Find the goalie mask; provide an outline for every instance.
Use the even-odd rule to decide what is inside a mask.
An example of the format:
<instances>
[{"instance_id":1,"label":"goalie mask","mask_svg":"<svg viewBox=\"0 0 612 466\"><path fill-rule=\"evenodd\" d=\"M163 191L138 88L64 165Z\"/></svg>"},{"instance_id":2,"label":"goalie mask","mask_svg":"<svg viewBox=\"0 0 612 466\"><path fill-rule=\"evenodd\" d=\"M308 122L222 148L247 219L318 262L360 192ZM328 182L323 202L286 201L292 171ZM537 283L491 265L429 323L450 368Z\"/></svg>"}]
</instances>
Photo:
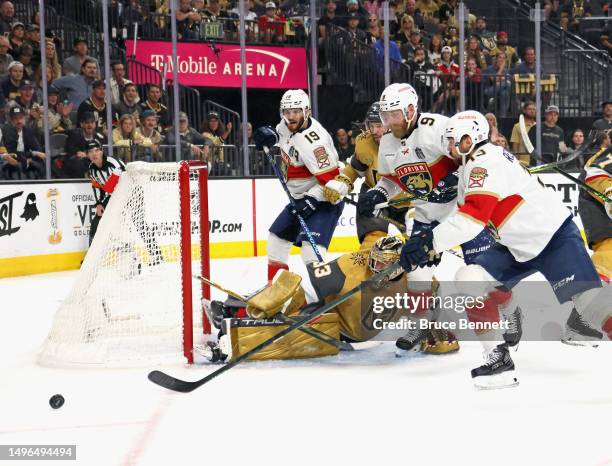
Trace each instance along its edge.
<instances>
[{"instance_id":1,"label":"goalie mask","mask_svg":"<svg viewBox=\"0 0 612 466\"><path fill-rule=\"evenodd\" d=\"M400 253L403 243L398 237L392 236L389 236L378 239L370 251L368 261L368 266L373 273L377 273L382 271L392 265L398 262L400 257ZM388 275L387 279L392 280L400 276L403 272L402 268L398 266L398 269L392 273Z\"/></svg>"}]
</instances>

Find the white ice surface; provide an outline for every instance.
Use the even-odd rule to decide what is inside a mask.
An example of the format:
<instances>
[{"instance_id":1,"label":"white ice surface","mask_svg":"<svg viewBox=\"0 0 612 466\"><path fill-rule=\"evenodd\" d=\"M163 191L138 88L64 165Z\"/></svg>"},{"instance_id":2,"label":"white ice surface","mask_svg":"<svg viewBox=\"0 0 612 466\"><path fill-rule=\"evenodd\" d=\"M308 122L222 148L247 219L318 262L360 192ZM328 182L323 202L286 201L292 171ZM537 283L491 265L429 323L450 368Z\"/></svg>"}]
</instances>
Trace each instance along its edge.
<instances>
[{"instance_id":1,"label":"white ice surface","mask_svg":"<svg viewBox=\"0 0 612 466\"><path fill-rule=\"evenodd\" d=\"M54 312L71 287L77 271L0 280L0 444L77 444L77 462L0 462L0 466L37 464L62 465L260 465L471 465L558 465L597 466L612 465L612 440L609 427L612 416L612 346L608 343L597 349L568 347L558 343L523 342L514 357L521 385L513 390L474 391L468 370L482 362L479 343L463 342L459 354L396 359L392 342L371 349L318 360L245 363L190 394L170 393L146 380L150 368L122 370L74 370L42 368L33 362L38 347L46 336ZM248 292L261 286L266 272L264 258L215 260L212 267L212 279L240 291ZM173 367L164 369L179 377L197 380L214 368L206 365L191 368ZM448 256L438 276L450 279L458 260ZM47 402L54 393L62 393L67 400L63 408L52 411ZM299 267L299 257L292 257L292 267Z\"/></svg>"}]
</instances>

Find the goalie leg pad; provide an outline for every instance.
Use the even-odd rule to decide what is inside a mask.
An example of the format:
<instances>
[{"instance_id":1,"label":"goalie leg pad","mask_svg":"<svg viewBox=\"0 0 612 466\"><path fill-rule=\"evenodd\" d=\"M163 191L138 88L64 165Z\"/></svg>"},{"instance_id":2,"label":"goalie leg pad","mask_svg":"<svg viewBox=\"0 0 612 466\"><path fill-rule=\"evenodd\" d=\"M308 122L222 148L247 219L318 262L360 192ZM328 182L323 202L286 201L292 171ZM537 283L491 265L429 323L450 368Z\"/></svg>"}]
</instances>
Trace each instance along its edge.
<instances>
[{"instance_id":1,"label":"goalie leg pad","mask_svg":"<svg viewBox=\"0 0 612 466\"><path fill-rule=\"evenodd\" d=\"M284 270L280 270L274 278L272 283L247 301L247 312L250 317L260 319L271 317L280 312L283 312L300 289L301 277L294 273Z\"/></svg>"},{"instance_id":2,"label":"goalie leg pad","mask_svg":"<svg viewBox=\"0 0 612 466\"><path fill-rule=\"evenodd\" d=\"M250 357L249 360L293 359L319 357L339 354L339 349L298 330L295 330L271 345ZM285 329L288 325L274 319L259 320L249 319L225 319L224 325L231 349L230 353L232 358L236 358L245 353L269 338ZM316 319L315 323L309 324L312 328L316 329L338 340L340 336L338 318L335 313L326 313Z\"/></svg>"}]
</instances>

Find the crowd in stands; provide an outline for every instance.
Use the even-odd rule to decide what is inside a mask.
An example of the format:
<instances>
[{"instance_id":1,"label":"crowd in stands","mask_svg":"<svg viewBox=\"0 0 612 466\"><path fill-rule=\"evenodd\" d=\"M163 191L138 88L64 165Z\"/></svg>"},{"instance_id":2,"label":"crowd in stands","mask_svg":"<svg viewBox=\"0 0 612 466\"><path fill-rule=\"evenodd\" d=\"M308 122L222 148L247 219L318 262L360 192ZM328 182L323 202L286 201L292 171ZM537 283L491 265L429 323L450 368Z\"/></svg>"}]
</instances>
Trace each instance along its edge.
<instances>
[{"instance_id":1,"label":"crowd in stands","mask_svg":"<svg viewBox=\"0 0 612 466\"><path fill-rule=\"evenodd\" d=\"M141 100L136 86L126 76L125 64L118 62L111 63L112 75L110 81L112 95L111 122L107 121L106 86L101 74L98 58L89 55L89 45L84 38L78 38L71 44L72 50L66 51L61 41L50 31L45 38L48 126L52 141L49 150L44 149L44 122L42 81L43 77L40 55L41 40L36 16L28 19L16 17L13 3L5 0L0 6L0 32L5 31L0 40L0 180L42 179L46 177L45 158L52 156L52 175L56 178L86 178L90 161L86 155L87 146L93 139L105 146L112 139L115 155L126 163L135 160L161 161L174 158L174 153L163 154L162 147L174 145L175 134L168 108L164 105L165 91L154 83L146 86L146 98ZM224 124L217 112L209 112L201 128L195 129L189 125L189 117L182 111L179 115L179 130L183 158L206 160L214 158L215 163L223 163L223 145L232 130L231 123Z\"/></svg>"},{"instance_id":2,"label":"crowd in stands","mask_svg":"<svg viewBox=\"0 0 612 466\"><path fill-rule=\"evenodd\" d=\"M126 78L126 63L112 62L110 82L112 105L109 122L106 106L106 89L98 57L90 55L90 45L84 37L67 44L52 29L41 39L38 13L25 17L17 15L12 1L0 1L0 180L35 179L45 178L45 157L52 157L52 176L80 178L87 176L86 146L94 139L104 146L111 139L116 155L124 161L168 159L161 148L175 144L175 134L163 87L153 84L146 86L146 93ZM532 46L517 50L508 32L489 29L486 17L469 15L464 57L459 57L459 40L456 15L457 0L391 0L389 29L391 70L407 69L422 102L422 110L452 113L459 108L459 63L465 63L466 106L487 113L496 140L528 159L516 128L508 139L497 128L496 117L512 116L517 108L523 112L529 129L535 124L535 85L528 85L518 94L517 78L535 73L535 52ZM373 65L382 73L385 29L382 23L382 0L326 0L317 23L322 63L325 63L325 43L339 43L349 55L365 48L378 58ZM304 39L304 17L309 13L309 2L302 0L284 0L279 4L272 1L250 0L246 11L249 39L267 43L284 44ZM177 13L178 29L181 40L206 40L217 31L224 40L237 40L238 3L228 0L180 0ZM190 115L180 112L179 129L183 158L208 159L227 166L224 144L235 129L216 112L208 112L202 127L195 128L190 125ZM159 34L170 29L168 2L163 0L112 0L111 5L112 27L125 27L135 22L140 23L142 36ZM591 128L576 129L566 136L557 124L559 109L550 103L550 93L543 92L544 119L542 137L552 157L581 145ZM583 17L607 11L607 1L545 0L543 4L548 18L571 30ZM353 154L356 130L339 128L334 134L342 161ZM47 82L48 126L52 137L51 148L44 149L42 80ZM608 132L612 127L612 102L602 104L603 118L594 123L597 130ZM601 45L612 52L612 43L606 27L601 35ZM40 52L42 46L46 57L46 70L42 70ZM606 144L605 138L597 143Z\"/></svg>"},{"instance_id":3,"label":"crowd in stands","mask_svg":"<svg viewBox=\"0 0 612 466\"><path fill-rule=\"evenodd\" d=\"M302 43L305 36L303 17L308 14L308 2L302 1L288 0L279 5L273 1L250 0L246 5L245 17L246 21L247 41L262 41L268 43ZM180 40L219 40L234 41L238 40L238 25L239 11L238 2L225 0L179 0L177 12L177 31ZM170 30L170 13L169 2L165 0L131 0L126 2L114 1L111 12L111 26L118 28L138 22L141 28L142 38L162 37L167 36Z\"/></svg>"},{"instance_id":4,"label":"crowd in stands","mask_svg":"<svg viewBox=\"0 0 612 466\"><path fill-rule=\"evenodd\" d=\"M415 85L426 110L451 114L456 111L459 95L459 63L464 62L466 73L467 104L468 108L486 112L490 111L502 117L510 114L524 102L535 97L535 52L533 47L527 47L519 53L507 31L493 31L488 28L486 17L470 15L463 57L459 57L459 36L455 11L457 0L441 2L434 0L390 0L389 46L392 80L408 76ZM367 1L362 5L356 0L347 0L342 13L338 13L342 2L335 0L327 0L325 10L318 23L323 55L325 40L343 45L346 58L364 53L374 55L374 65L382 74L384 50L384 29L381 18L382 2ZM530 83L517 92L515 84L515 76L530 76ZM369 61L362 61L363 66L369 66ZM542 74L546 76L547 70L542 68Z\"/></svg>"}]
</instances>

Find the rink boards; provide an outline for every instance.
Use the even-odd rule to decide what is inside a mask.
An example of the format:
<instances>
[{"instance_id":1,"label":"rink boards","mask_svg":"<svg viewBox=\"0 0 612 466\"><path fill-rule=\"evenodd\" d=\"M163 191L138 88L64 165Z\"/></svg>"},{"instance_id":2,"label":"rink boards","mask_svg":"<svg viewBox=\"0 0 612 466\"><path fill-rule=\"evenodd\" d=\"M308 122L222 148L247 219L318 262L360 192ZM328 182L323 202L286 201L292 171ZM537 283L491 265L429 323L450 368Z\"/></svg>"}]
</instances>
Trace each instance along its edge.
<instances>
[{"instance_id":1,"label":"rink boards","mask_svg":"<svg viewBox=\"0 0 612 466\"><path fill-rule=\"evenodd\" d=\"M78 268L87 249L90 223L95 212L93 194L89 182L84 181L32 182L0 184L0 277L5 277L74 269ZM249 178L233 179L212 179L209 183L209 210L210 254L212 258L252 257L266 255L267 228L288 201L277 179ZM339 221L329 251L340 252L353 250L357 245L355 234L355 208L347 204ZM558 193L559 199L574 213L574 219L581 229L582 225L577 213L578 187L559 174L546 173L539 176L543 181ZM152 209L146 216L154 219L155 213ZM354 191L359 191L359 182Z\"/></svg>"}]
</instances>

